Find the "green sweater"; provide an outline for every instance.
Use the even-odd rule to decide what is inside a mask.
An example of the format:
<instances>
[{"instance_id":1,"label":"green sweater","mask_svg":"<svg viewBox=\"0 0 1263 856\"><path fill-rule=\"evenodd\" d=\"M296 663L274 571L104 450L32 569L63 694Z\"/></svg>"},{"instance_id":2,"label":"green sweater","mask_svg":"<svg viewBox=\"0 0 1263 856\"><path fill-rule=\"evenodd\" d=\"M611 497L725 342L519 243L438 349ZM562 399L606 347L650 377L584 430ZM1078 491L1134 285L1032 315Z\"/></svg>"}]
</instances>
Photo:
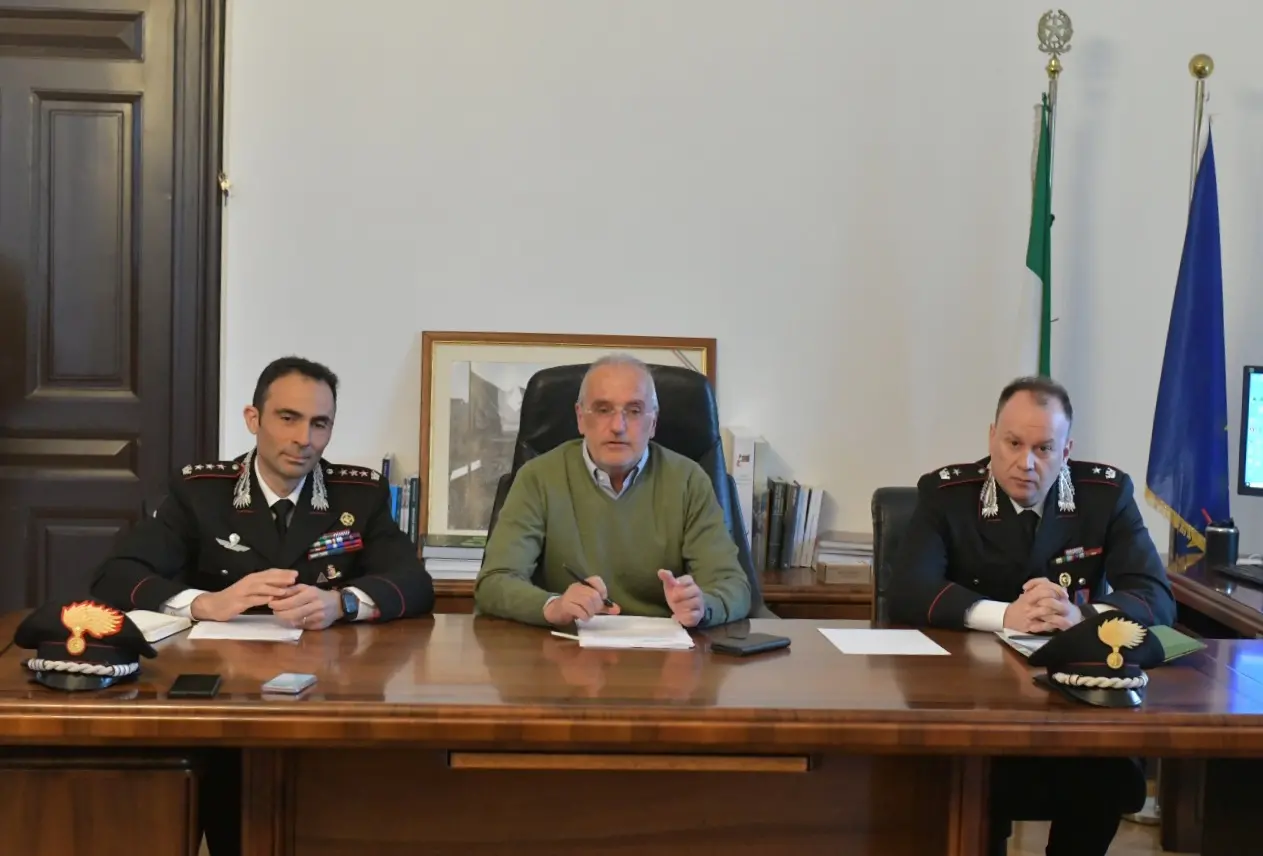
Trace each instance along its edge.
<instances>
[{"instance_id":1,"label":"green sweater","mask_svg":"<svg viewBox=\"0 0 1263 856\"><path fill-rule=\"evenodd\" d=\"M691 575L703 592L711 626L748 617L752 594L709 478L697 463L652 442L644 469L617 500L598 488L583 459L582 438L567 442L523 465L515 478L488 543L475 588L475 603L480 612L544 626L543 607L550 596L564 592L574 581L563 564L587 576L600 576L623 614L666 617L671 615L657 571L662 568Z\"/></svg>"}]
</instances>

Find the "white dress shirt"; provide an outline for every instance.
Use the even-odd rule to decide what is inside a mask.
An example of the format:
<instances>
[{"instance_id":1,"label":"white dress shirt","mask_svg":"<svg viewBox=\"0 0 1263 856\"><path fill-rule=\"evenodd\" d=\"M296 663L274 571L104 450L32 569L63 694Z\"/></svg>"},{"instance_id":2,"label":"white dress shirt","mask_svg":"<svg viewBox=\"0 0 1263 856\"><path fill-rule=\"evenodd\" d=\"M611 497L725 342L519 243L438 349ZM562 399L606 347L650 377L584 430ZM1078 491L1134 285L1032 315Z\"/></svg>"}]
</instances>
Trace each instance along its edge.
<instances>
[{"instance_id":1,"label":"white dress shirt","mask_svg":"<svg viewBox=\"0 0 1263 856\"><path fill-rule=\"evenodd\" d=\"M977 602L967 610L965 617L965 625L971 629L990 632L999 632L1004 630L1004 614L1011 603L985 599ZM1024 508L1010 497L1009 499L1018 515L1027 510L1034 511L1042 520L1043 503L1029 509ZM1102 609L1113 609L1113 606L1102 604L1095 608Z\"/></svg>"},{"instance_id":2,"label":"white dress shirt","mask_svg":"<svg viewBox=\"0 0 1263 856\"><path fill-rule=\"evenodd\" d=\"M191 603L200 595L206 593L204 590L189 588L167 600L161 607L164 613L191 618ZM364 620L371 617L375 610L375 603L362 590L349 585L346 590L352 592L358 600L360 605L353 620ZM259 472L257 455L253 462L254 476L269 508L281 499L268 485ZM292 492L286 497L292 504L290 516L296 511L299 497L305 484L306 475L298 483Z\"/></svg>"}]
</instances>

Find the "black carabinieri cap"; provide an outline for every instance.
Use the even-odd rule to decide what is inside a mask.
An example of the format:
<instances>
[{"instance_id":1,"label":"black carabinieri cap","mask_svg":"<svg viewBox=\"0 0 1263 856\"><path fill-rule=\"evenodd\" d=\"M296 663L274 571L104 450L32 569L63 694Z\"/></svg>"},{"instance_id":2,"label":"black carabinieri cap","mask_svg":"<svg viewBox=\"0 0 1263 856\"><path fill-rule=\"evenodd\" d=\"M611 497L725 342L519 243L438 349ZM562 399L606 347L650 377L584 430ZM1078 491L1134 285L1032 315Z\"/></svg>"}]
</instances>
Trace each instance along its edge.
<instances>
[{"instance_id":1,"label":"black carabinieri cap","mask_svg":"<svg viewBox=\"0 0 1263 856\"><path fill-rule=\"evenodd\" d=\"M91 600L85 600L65 604L53 603L45 604L26 617L15 632L14 642L18 647L36 650L36 655L25 662L35 681L51 688L69 691L102 689L119 682L135 679L140 671L140 656L152 658L158 655L140 630L123 612Z\"/></svg>"},{"instance_id":2,"label":"black carabinieri cap","mask_svg":"<svg viewBox=\"0 0 1263 856\"><path fill-rule=\"evenodd\" d=\"M1070 629L1059 632L1029 657L1030 665L1046 667L1046 674L1037 677L1036 682L1059 691L1074 700L1105 707L1137 707L1143 702L1148 679L1144 670L1164 663L1164 651L1160 642L1147 628L1115 611L1105 611L1084 620Z\"/></svg>"}]
</instances>

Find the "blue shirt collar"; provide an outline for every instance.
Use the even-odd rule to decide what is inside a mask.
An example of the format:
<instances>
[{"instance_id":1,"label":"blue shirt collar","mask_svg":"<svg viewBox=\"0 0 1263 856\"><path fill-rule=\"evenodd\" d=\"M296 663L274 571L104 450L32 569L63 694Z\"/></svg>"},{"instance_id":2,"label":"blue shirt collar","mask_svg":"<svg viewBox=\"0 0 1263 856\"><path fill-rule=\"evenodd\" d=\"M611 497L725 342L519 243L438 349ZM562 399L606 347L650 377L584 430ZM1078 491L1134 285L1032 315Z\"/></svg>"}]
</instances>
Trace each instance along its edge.
<instances>
[{"instance_id":1,"label":"blue shirt collar","mask_svg":"<svg viewBox=\"0 0 1263 856\"><path fill-rule=\"evenodd\" d=\"M641 458L628 474L623 483L622 491L615 491L611 481L609 475L598 467L592 458L587 447L587 440L582 438L581 445L584 462L598 487L614 498L618 498L629 489L645 466L649 456L649 448L648 443Z\"/></svg>"}]
</instances>

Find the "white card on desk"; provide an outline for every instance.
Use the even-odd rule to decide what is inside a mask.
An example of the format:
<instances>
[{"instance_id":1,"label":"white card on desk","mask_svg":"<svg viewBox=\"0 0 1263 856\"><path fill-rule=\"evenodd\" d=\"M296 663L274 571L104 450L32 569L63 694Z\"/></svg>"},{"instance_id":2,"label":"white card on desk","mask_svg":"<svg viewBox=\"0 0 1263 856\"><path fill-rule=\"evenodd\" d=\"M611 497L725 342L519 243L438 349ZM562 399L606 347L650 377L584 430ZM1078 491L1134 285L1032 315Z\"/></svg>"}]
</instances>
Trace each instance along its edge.
<instances>
[{"instance_id":1,"label":"white card on desk","mask_svg":"<svg viewBox=\"0 0 1263 856\"><path fill-rule=\"evenodd\" d=\"M888 629L846 629L820 628L820 632L840 651L845 654L870 655L948 655L947 651L918 630Z\"/></svg>"},{"instance_id":2,"label":"white card on desk","mask_svg":"<svg viewBox=\"0 0 1263 856\"><path fill-rule=\"evenodd\" d=\"M239 615L226 622L204 621L196 623L187 637L192 640L284 641L297 641L302 635L302 629L288 627L270 615Z\"/></svg>"},{"instance_id":3,"label":"white card on desk","mask_svg":"<svg viewBox=\"0 0 1263 856\"><path fill-rule=\"evenodd\" d=\"M586 648L636 648L681 650L694 648L694 642L686 630L673 619L635 616L609 615L598 615L590 619L576 623L580 646Z\"/></svg>"}]
</instances>

